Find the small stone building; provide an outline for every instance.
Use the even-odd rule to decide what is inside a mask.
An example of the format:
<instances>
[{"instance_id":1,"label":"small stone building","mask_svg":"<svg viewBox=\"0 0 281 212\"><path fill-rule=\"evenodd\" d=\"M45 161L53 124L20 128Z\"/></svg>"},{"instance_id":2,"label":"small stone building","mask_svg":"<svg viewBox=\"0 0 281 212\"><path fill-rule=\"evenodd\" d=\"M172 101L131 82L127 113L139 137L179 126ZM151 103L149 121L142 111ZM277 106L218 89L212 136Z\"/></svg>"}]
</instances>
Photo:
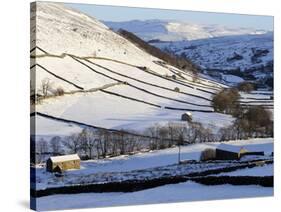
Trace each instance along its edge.
<instances>
[{"instance_id":1,"label":"small stone building","mask_svg":"<svg viewBox=\"0 0 281 212\"><path fill-rule=\"evenodd\" d=\"M175 86L174 91L179 92L180 92L180 90L177 86L176 88Z\"/></svg>"},{"instance_id":2,"label":"small stone building","mask_svg":"<svg viewBox=\"0 0 281 212\"><path fill-rule=\"evenodd\" d=\"M182 114L181 119L182 121L186 121L191 122L192 120L192 114L189 112L184 112L186 113Z\"/></svg>"},{"instance_id":3,"label":"small stone building","mask_svg":"<svg viewBox=\"0 0 281 212\"><path fill-rule=\"evenodd\" d=\"M46 165L46 170L49 172L62 172L69 169L80 169L80 159L78 155L77 154L73 154L71 155L67 155L51 157L47 160Z\"/></svg>"},{"instance_id":4,"label":"small stone building","mask_svg":"<svg viewBox=\"0 0 281 212\"><path fill-rule=\"evenodd\" d=\"M247 150L243 147L226 144L222 143L216 149L216 159L219 160L239 160L244 154L248 153L248 150Z\"/></svg>"}]
</instances>

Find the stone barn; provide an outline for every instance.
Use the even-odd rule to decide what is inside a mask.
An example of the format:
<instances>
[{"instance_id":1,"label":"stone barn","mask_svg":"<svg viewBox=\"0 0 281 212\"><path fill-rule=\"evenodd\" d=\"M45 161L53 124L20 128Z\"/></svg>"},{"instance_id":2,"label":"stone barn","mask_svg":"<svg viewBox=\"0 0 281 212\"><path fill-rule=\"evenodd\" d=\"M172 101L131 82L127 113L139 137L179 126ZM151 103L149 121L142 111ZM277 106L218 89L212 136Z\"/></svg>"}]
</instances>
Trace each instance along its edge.
<instances>
[{"instance_id":1,"label":"stone barn","mask_svg":"<svg viewBox=\"0 0 281 212\"><path fill-rule=\"evenodd\" d=\"M183 121L191 122L192 120L192 114L189 112L184 112L186 113L182 114L181 119Z\"/></svg>"},{"instance_id":2,"label":"stone barn","mask_svg":"<svg viewBox=\"0 0 281 212\"><path fill-rule=\"evenodd\" d=\"M51 157L47 160L46 165L46 170L49 172L62 172L69 169L80 169L80 158L77 154L73 154L71 155L67 155Z\"/></svg>"},{"instance_id":3,"label":"stone barn","mask_svg":"<svg viewBox=\"0 0 281 212\"><path fill-rule=\"evenodd\" d=\"M180 92L180 90L177 86L176 88L175 86L174 91L179 92Z\"/></svg>"},{"instance_id":4,"label":"stone barn","mask_svg":"<svg viewBox=\"0 0 281 212\"><path fill-rule=\"evenodd\" d=\"M247 150L243 147L226 144L222 143L216 149L216 159L219 160L239 160L244 154L248 153L248 150Z\"/></svg>"}]
</instances>

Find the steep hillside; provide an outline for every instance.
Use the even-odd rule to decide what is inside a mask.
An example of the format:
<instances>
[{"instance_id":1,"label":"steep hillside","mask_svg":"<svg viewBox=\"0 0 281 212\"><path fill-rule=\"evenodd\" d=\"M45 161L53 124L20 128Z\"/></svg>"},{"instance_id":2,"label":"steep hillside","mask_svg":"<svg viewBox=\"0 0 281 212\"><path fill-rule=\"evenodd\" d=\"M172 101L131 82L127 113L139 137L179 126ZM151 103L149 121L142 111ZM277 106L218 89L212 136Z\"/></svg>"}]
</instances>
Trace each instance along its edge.
<instances>
[{"instance_id":1,"label":"steep hillside","mask_svg":"<svg viewBox=\"0 0 281 212\"><path fill-rule=\"evenodd\" d=\"M36 80L31 82L32 90L36 93L35 110L32 114L32 119L36 120L36 136L68 135L81 129L87 127L98 129L118 130L122 129L129 130L142 134L147 128L156 124L165 124L169 122L186 123L181 121L181 115L185 112L192 112L193 120L200 123L216 132L220 128L231 124L233 118L229 115L215 113L211 105L212 95L228 86L200 77L195 81L192 75L168 64L143 50L133 43L114 32L97 20L58 3L52 3L38 2L37 7L37 13L32 12L31 20L36 21L37 27L35 32L34 21L31 25L31 32L33 36L31 43L31 57L34 63L31 67L31 74L36 76ZM250 98L266 98L266 103L271 107L272 100L259 94L251 94Z\"/></svg>"},{"instance_id":2,"label":"steep hillside","mask_svg":"<svg viewBox=\"0 0 281 212\"><path fill-rule=\"evenodd\" d=\"M169 64L178 68L188 70L194 74L198 74L198 69L195 64L194 64L189 60L185 57L176 56L175 54L169 54L169 53L162 50L161 49L149 44L149 43L143 40L137 36L135 34L122 29L119 29L117 33L132 42L145 51L150 54L164 61Z\"/></svg>"}]
</instances>

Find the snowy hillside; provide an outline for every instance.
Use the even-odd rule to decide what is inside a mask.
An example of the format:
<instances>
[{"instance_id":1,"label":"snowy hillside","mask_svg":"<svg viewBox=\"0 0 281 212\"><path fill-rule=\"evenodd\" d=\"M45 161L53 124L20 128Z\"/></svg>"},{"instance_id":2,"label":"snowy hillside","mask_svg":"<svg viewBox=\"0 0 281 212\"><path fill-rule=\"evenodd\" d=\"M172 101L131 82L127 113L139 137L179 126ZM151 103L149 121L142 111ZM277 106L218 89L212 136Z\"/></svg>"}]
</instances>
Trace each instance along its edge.
<instances>
[{"instance_id":1,"label":"snowy hillside","mask_svg":"<svg viewBox=\"0 0 281 212\"><path fill-rule=\"evenodd\" d=\"M257 78L272 74L273 69L272 65L273 57L273 33L267 33L260 35L243 35L220 37L209 39L203 39L191 41L165 42L156 42L152 44L160 48L178 55L181 55L190 59L204 69L211 69L224 71L233 70L238 70L250 72Z\"/></svg>"},{"instance_id":2,"label":"snowy hillside","mask_svg":"<svg viewBox=\"0 0 281 212\"><path fill-rule=\"evenodd\" d=\"M121 28L131 32L135 34L143 39L147 41L153 40L168 41L195 40L199 39L210 38L225 36L233 35L252 34L263 34L267 32L264 30L259 30L248 28L229 27L218 25L198 24L180 21L147 20L143 21L139 20L131 20L133 21L115 22L105 21L104 23L112 29L117 30Z\"/></svg>"},{"instance_id":3,"label":"snowy hillside","mask_svg":"<svg viewBox=\"0 0 281 212\"><path fill-rule=\"evenodd\" d=\"M239 197L264 196L272 194L273 178L273 138L241 140L243 136L237 137L233 128L236 118L228 114L215 112L213 104L213 96L229 86L214 80L203 73L195 76L189 68L179 69L150 54L133 41L129 41L94 18L69 8L60 3L37 2L32 5L31 12L31 97L31 146L31 195L38 210L46 210L87 207L152 203ZM206 148L213 152L220 143L216 141L225 142L247 148L252 155L220 161L215 158L205 160L201 154ZM261 105L273 111L273 91L258 92L240 93L234 103L240 102L241 109L247 108L251 105ZM208 186L199 184L197 177L213 177L225 184L224 178L236 181L230 185ZM65 161L60 164L49 164L53 162L47 158L76 153L81 158L76 161ZM255 136L272 136L270 126L262 129ZM167 196L160 200L157 196L163 191L176 194L172 200ZM85 192L99 192L94 189L108 187L105 194L81 194ZM136 183L155 183L152 187L140 187L136 190ZM130 192L140 200L129 199L121 192ZM202 197L200 192L210 191ZM264 154L253 155L257 150ZM114 182L122 189L117 191ZM227 79L241 80L232 76ZM78 161L80 166L71 166ZM177 184L169 185L171 180ZM178 187L184 185L185 191ZM155 188L144 191L139 191L148 188ZM196 196L190 193L196 190ZM217 195L217 190L224 193ZM248 179L247 187L244 179ZM227 172L228 176L220 175ZM145 198L138 197L145 194ZM134 190L121 190L129 188ZM253 134L247 134L247 138Z\"/></svg>"},{"instance_id":4,"label":"snowy hillside","mask_svg":"<svg viewBox=\"0 0 281 212\"><path fill-rule=\"evenodd\" d=\"M126 129L135 130L141 133L147 128L157 123L164 124L171 121L181 123L181 114L186 111L192 111L194 120L215 131L232 123L233 119L230 115L215 113L211 105L212 95L219 91L226 86L204 78L199 78L195 83L191 74L170 66L145 52L132 43L117 34L95 19L68 8L61 4L39 2L37 6L37 13L32 13L32 18L37 22L36 36L32 41L31 56L36 59L36 63L31 67L31 73L37 75L34 89L38 96L44 95L42 87L46 79L49 84L48 97L35 106L36 111L50 116L109 129ZM54 135L69 135L72 131L76 132L82 126L75 124L67 124L63 121L39 116L31 118L36 120L37 135L49 136ZM58 89L63 89L64 95L58 97L54 94ZM265 98L259 94L252 94L251 98ZM267 95L268 103L273 104ZM34 26L30 29L34 35ZM60 130L53 126L60 126Z\"/></svg>"},{"instance_id":5,"label":"snowy hillside","mask_svg":"<svg viewBox=\"0 0 281 212\"><path fill-rule=\"evenodd\" d=\"M187 23L183 22L153 20L141 21L118 22L105 22L106 25L116 30L121 28L134 33L151 44L167 52L188 58L202 68L206 73L220 81L231 85L246 80L259 81L260 84L267 84L266 79L272 79L273 67L273 33L269 31L259 30L247 28L232 28L215 25L204 25ZM232 74L241 79L233 78Z\"/></svg>"},{"instance_id":6,"label":"snowy hillside","mask_svg":"<svg viewBox=\"0 0 281 212\"><path fill-rule=\"evenodd\" d=\"M125 61L130 57L132 63L141 64L147 60L151 60L155 59L138 48L120 36L108 29L108 27L95 19L72 9L65 7L63 4L47 3L42 2L37 4L37 12L31 14L32 18L36 20L36 28L32 25L31 32L31 36L34 40L31 40L31 49L37 46L49 53L59 55L65 53L81 56L86 56L107 57L113 59L117 59L121 61ZM42 52L37 49L35 54L41 54Z\"/></svg>"},{"instance_id":7,"label":"snowy hillside","mask_svg":"<svg viewBox=\"0 0 281 212\"><path fill-rule=\"evenodd\" d=\"M173 107L209 111L213 110L210 106L210 92L215 92L224 86L203 79L194 84L190 75L185 74L187 84L171 79L166 79L165 76L170 76L174 74L171 70L155 63L159 59L151 56L136 46L110 30L106 26L94 19L68 8L61 4L41 3L37 5L37 14L33 13L31 17L36 18L37 24L36 44L34 39L31 53L36 59L36 63L31 69L31 73L36 72L36 93L42 95L42 83L47 77L54 91L60 87L70 94L59 97L45 99L41 104L36 105L36 111L54 116L73 120L108 128L124 128L142 129L156 122L174 120L180 120L180 110L163 110L164 107ZM44 118L37 118L38 131L46 130L42 134L52 133L47 127L49 122ZM144 71L137 67L148 67L150 71ZM198 119L203 118L205 113L198 113ZM177 86L181 92L174 91ZM65 131L55 131L59 134ZM122 95L123 98L115 95Z\"/></svg>"}]
</instances>

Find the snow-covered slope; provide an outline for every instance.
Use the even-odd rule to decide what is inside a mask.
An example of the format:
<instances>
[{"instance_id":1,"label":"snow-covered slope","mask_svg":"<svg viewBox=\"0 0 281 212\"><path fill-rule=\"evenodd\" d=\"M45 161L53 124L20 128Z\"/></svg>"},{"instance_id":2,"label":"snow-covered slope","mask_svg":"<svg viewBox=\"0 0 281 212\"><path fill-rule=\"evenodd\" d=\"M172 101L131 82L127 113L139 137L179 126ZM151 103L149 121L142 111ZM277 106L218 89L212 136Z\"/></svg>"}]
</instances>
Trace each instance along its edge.
<instances>
[{"instance_id":1,"label":"snow-covered slope","mask_svg":"<svg viewBox=\"0 0 281 212\"><path fill-rule=\"evenodd\" d=\"M182 55L190 59L202 67L213 69L219 69L223 70L232 69L238 69L245 70L256 67L265 66L269 63L272 63L273 57L273 33L267 33L260 35L244 35L230 36L220 37L209 39L203 39L191 41L167 42L156 42L152 44L162 49L165 49L174 53L178 55Z\"/></svg>"},{"instance_id":2,"label":"snow-covered slope","mask_svg":"<svg viewBox=\"0 0 281 212\"><path fill-rule=\"evenodd\" d=\"M154 188L131 192L117 192L69 194L65 195L54 195L37 198L38 210L50 210L95 207L102 207L126 205L143 204L161 203L185 201L191 201L247 197L270 196L273 194L273 188L254 185L242 186L226 184L222 185L202 185L190 181L181 183L161 186ZM37 189L42 189L48 187L66 186L80 182L83 184L88 179L92 177L95 181L99 177L106 175L107 179L113 176L118 177L124 176L124 179L128 179L128 176L135 171L140 175L144 175L147 179L150 177L156 177L158 173L153 172L153 168L159 169L164 167L168 169L176 163L178 158L178 148L169 148L169 149L153 151L130 156L122 156L111 158L85 161L81 161L81 170L69 170L65 172L64 180L60 181L52 174L45 171L45 167L36 167L36 175ZM230 141L228 143L256 151L264 151L267 156L273 151L273 139L250 139L252 140ZM240 169L232 172L228 172L217 174L216 176L224 175L233 176L273 176L273 165L269 164L252 168ZM215 148L219 143L206 143L204 144L196 144L182 147L181 152L181 156L182 160L199 159L201 151L207 148ZM187 167L194 171L195 167L191 168L193 164L188 164ZM181 171L178 170L171 173L177 174ZM204 165L201 164L200 169L202 170ZM144 174L145 170L151 171ZM219 162L215 167L220 166Z\"/></svg>"},{"instance_id":3,"label":"snow-covered slope","mask_svg":"<svg viewBox=\"0 0 281 212\"><path fill-rule=\"evenodd\" d=\"M170 203L191 201L214 200L225 199L258 197L271 196L273 195L273 189L269 187L262 187L253 185L249 186L216 185L211 187L194 183L189 181L183 183L167 185L155 188L129 193L119 193L115 192L111 193L92 193L80 194L56 195L39 198L38 202L39 210L54 210L80 208L91 208L100 207L138 205L151 204Z\"/></svg>"},{"instance_id":4,"label":"snow-covered slope","mask_svg":"<svg viewBox=\"0 0 281 212\"><path fill-rule=\"evenodd\" d=\"M32 12L31 17L36 20L36 29L34 24L31 29L31 48L38 46L49 53L54 54L60 54L64 53L73 54L79 56L90 56L105 57L122 61L126 61L131 57L130 61L136 64L141 64L148 59L150 61L155 59L125 39L115 33L102 23L93 18L65 6L59 3L53 3L41 2L37 4L37 12Z\"/></svg>"},{"instance_id":5,"label":"snow-covered slope","mask_svg":"<svg viewBox=\"0 0 281 212\"><path fill-rule=\"evenodd\" d=\"M230 74L238 76L245 80L249 80L260 81L259 84L264 84L266 79L272 78L273 68L273 33L270 31L259 30L248 28L233 28L216 25L204 25L173 21L163 21L157 20L139 21L138 20L125 22L104 22L115 30L121 28L134 33L151 44L167 52L188 58L195 63L212 76L223 82L231 85L242 81L227 75Z\"/></svg>"},{"instance_id":6,"label":"snow-covered slope","mask_svg":"<svg viewBox=\"0 0 281 212\"><path fill-rule=\"evenodd\" d=\"M140 132L156 123L161 124L169 122L181 122L181 114L186 111L192 111L193 119L215 130L230 125L234 119L229 115L215 113L211 105L212 95L227 86L210 80L199 77L195 83L191 74L170 66L159 59L152 56L116 33L95 19L69 8L59 3L38 2L36 14L33 9L31 16L32 20L36 20L37 28L32 24L31 32L33 36L31 43L31 56L36 59L31 71L36 77L34 89L38 95L43 95L42 84L46 78L50 83L49 96L35 105L35 111L57 118L75 121L81 123L109 129L121 129L134 130ZM37 115L32 118L36 120L36 134L48 137L52 135L68 135L79 130L84 126L80 124L61 122L57 120ZM54 92L59 88L63 88L65 94L61 96L55 96Z\"/></svg>"},{"instance_id":7,"label":"snow-covered slope","mask_svg":"<svg viewBox=\"0 0 281 212\"><path fill-rule=\"evenodd\" d=\"M105 21L104 23L111 28L117 30L121 28L131 32L142 38L147 41L152 40L170 41L193 40L208 38L218 37L231 35L254 34L262 34L267 32L264 30L259 30L250 28L234 27L229 27L218 25L212 24L198 24L181 21L147 20L143 21L139 20L131 20L133 21L115 22Z\"/></svg>"}]
</instances>

